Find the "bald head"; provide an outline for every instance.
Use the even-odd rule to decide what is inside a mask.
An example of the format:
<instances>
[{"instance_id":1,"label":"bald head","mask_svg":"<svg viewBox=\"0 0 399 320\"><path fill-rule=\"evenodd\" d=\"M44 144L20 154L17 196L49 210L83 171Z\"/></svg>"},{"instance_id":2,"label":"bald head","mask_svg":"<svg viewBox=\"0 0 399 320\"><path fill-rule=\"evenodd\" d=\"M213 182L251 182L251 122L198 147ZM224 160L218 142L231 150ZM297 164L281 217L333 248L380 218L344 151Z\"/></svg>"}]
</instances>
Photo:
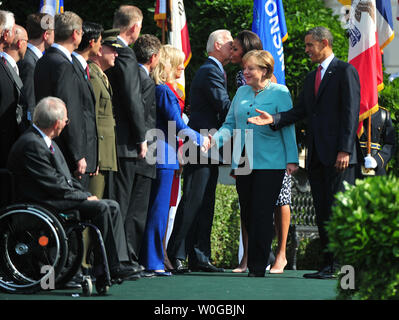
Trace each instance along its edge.
<instances>
[{"instance_id":1,"label":"bald head","mask_svg":"<svg viewBox=\"0 0 399 320\"><path fill-rule=\"evenodd\" d=\"M14 38L13 41L10 46L4 49L4 51L8 54L13 57L16 62L23 59L26 52L27 48L28 37L26 29L19 25L15 25L13 30L14 34Z\"/></svg>"}]
</instances>

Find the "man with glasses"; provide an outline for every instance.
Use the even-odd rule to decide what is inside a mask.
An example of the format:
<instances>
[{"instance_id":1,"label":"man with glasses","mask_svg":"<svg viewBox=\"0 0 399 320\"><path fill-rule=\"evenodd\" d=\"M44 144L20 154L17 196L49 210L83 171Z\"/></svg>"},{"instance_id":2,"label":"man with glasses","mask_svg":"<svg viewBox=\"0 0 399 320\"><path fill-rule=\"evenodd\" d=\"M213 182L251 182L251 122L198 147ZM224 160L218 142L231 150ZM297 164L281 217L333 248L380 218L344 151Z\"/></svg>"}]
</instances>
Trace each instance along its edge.
<instances>
[{"instance_id":1,"label":"man with glasses","mask_svg":"<svg viewBox=\"0 0 399 320\"><path fill-rule=\"evenodd\" d=\"M15 181L15 195L17 201L41 204L58 211L73 210L78 210L82 219L90 219L92 223L98 227L101 232L106 250L111 278L127 278L135 273L132 267L121 263L128 260L126 242L123 224L118 203L112 200L99 199L83 189L79 181L73 178L62 153L54 139L67 129L69 121L67 109L63 101L54 97L47 97L39 101L34 110L32 126L17 140L12 149L9 156L7 167L13 174ZM98 267L102 261L95 257L94 264L95 277L99 276ZM98 253L98 245L93 251Z\"/></svg>"}]
</instances>

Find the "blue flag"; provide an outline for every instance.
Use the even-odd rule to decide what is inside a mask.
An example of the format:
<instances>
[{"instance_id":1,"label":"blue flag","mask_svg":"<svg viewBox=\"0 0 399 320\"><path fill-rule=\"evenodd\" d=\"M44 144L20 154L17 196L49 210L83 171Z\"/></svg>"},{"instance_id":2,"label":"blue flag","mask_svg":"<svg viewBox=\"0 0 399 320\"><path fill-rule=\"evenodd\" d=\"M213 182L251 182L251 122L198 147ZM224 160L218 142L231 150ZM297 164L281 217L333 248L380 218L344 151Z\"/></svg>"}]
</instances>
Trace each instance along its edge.
<instances>
[{"instance_id":1,"label":"blue flag","mask_svg":"<svg viewBox=\"0 0 399 320\"><path fill-rule=\"evenodd\" d=\"M264 50L268 51L272 54L275 61L274 68L274 75L276 76L278 84L285 84L285 71L284 56L283 43L288 37L287 29L286 25L282 0L254 0L253 17L252 31L256 33L260 38L262 42Z\"/></svg>"},{"instance_id":2,"label":"blue flag","mask_svg":"<svg viewBox=\"0 0 399 320\"><path fill-rule=\"evenodd\" d=\"M58 13L63 13L64 11L64 1L62 0L41 0L40 5L40 12L49 14L53 16Z\"/></svg>"}]
</instances>

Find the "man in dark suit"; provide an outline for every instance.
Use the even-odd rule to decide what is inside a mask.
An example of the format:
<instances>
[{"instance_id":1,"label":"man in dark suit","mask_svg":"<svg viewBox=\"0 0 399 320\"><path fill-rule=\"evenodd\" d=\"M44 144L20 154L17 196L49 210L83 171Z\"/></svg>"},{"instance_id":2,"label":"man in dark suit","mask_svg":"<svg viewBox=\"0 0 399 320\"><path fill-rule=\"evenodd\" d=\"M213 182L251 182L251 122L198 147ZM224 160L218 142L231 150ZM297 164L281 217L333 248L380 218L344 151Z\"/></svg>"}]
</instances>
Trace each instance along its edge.
<instances>
[{"instance_id":1,"label":"man in dark suit","mask_svg":"<svg viewBox=\"0 0 399 320\"><path fill-rule=\"evenodd\" d=\"M22 82L18 74L18 68L16 63L25 53L26 49L27 35L25 29L19 26L14 26L12 32L15 36L12 43L8 44L4 49L6 51L0 53L0 168L5 168L8 155L13 144L17 139L21 131L22 107L20 104L21 96ZM5 179L0 179L0 207L6 204L10 195L8 186Z\"/></svg>"},{"instance_id":2,"label":"man in dark suit","mask_svg":"<svg viewBox=\"0 0 399 320\"><path fill-rule=\"evenodd\" d=\"M54 41L54 29L42 29L42 19L52 19L52 23L46 24L50 28L54 28L54 22L51 16L41 13L35 13L28 16L26 24L26 28L28 35L28 46L24 58L17 63L20 73L20 77L23 83L22 93L23 99L22 103L24 108L23 121L29 121L30 123L33 114L33 110L36 104L34 89L34 71L37 61L43 56L43 52L51 46Z\"/></svg>"},{"instance_id":3,"label":"man in dark suit","mask_svg":"<svg viewBox=\"0 0 399 320\"><path fill-rule=\"evenodd\" d=\"M194 161L186 165L183 170L184 183L183 188L183 195L177 210L173 230L168 244L167 253L170 260L177 272L183 269L182 262L188 256L190 269L213 272L224 271L220 268L217 268L210 263L211 248L210 243L210 237L214 213L215 193L218 177L218 170L219 158L214 165L209 158L201 159L200 152L198 147L197 152L198 157L191 157ZM229 30L217 30L210 34L207 45L207 50L209 57L196 73L190 87L190 109L191 115L188 125L199 133L201 129L219 129L224 121L231 103L227 91L227 82L223 66L229 62L232 39Z\"/></svg>"},{"instance_id":4,"label":"man in dark suit","mask_svg":"<svg viewBox=\"0 0 399 320\"><path fill-rule=\"evenodd\" d=\"M86 145L88 157L86 159L87 165L86 170L86 174L81 177L81 182L85 188L88 188L89 182L89 176L96 174L98 163L98 145L95 108L96 100L92 85L90 79L90 71L87 61L98 54L101 47L102 34L103 30L102 26L96 23L88 22L84 22L82 26L83 36L78 48L72 53L73 65L80 81L79 90L80 91L75 93L80 95L80 103L82 108L86 131Z\"/></svg>"},{"instance_id":5,"label":"man in dark suit","mask_svg":"<svg viewBox=\"0 0 399 320\"><path fill-rule=\"evenodd\" d=\"M4 52L0 52L0 138L0 168L4 168L6 164L8 154L13 143L15 142L19 135L19 126L21 122L22 114L22 108L20 104L21 100L21 92L23 85L19 75L19 71L17 66L17 62L22 59L25 54L27 46L27 34L25 29L15 24L13 32L15 35L11 44L4 48Z\"/></svg>"},{"instance_id":6,"label":"man in dark suit","mask_svg":"<svg viewBox=\"0 0 399 320\"><path fill-rule=\"evenodd\" d=\"M120 32L116 42L121 46L117 50L117 56L114 67L107 70L106 73L113 89L113 102L115 114L117 143L118 171L115 177L114 195L110 197L120 204L124 222L131 217L144 216L146 212L149 189L147 177L142 175L139 163L145 156L147 151L145 109L142 97L142 89L139 74L139 68L135 54L129 46L136 41L140 34L143 17L141 10L135 6L123 5L114 14L113 28L119 28ZM132 260L137 265L137 269L143 271L144 267L140 266L133 256Z\"/></svg>"},{"instance_id":7,"label":"man in dark suit","mask_svg":"<svg viewBox=\"0 0 399 320\"><path fill-rule=\"evenodd\" d=\"M103 237L112 278L124 278L134 274L134 269L121 263L128 260L125 236L118 203L111 200L99 200L84 190L78 180L73 178L61 151L53 139L59 136L69 121L65 105L62 100L54 97L48 97L41 100L35 108L32 125L18 140L14 145L10 153L7 166L15 178L16 201L32 202L47 206L56 210L64 210L77 209L83 219L88 219L100 229Z\"/></svg>"},{"instance_id":8,"label":"man in dark suit","mask_svg":"<svg viewBox=\"0 0 399 320\"><path fill-rule=\"evenodd\" d=\"M257 124L273 124L272 128L276 130L284 126L294 123L303 118L307 118L307 144L308 152L306 165L309 175L309 181L311 186L323 256L323 267L316 273L305 274L304 278L333 278L336 270L336 260L327 249L328 243L328 236L324 225L330 219L335 193L344 190L343 181L354 183L358 149L356 132L358 127L360 103L360 85L357 70L351 65L336 58L332 51L333 36L327 28L317 27L308 31L305 36L305 51L309 56L312 62L320 64L317 70L312 71L306 76L303 89L295 105L290 111L276 114L272 116L262 111L260 116L249 119L249 122Z\"/></svg>"},{"instance_id":9,"label":"man in dark suit","mask_svg":"<svg viewBox=\"0 0 399 320\"><path fill-rule=\"evenodd\" d=\"M158 38L152 35L144 34L136 40L133 47L139 66L139 75L142 91L142 96L144 107L144 119L147 130L156 128L156 112L155 89L155 84L150 75L150 74L158 63L158 56L161 44ZM141 190L140 201L133 201L138 208L127 215L125 222L125 230L128 243L128 249L130 255L134 261L138 261L146 224L149 201L152 181L156 176L156 166L147 162L145 158L137 160L137 173L141 178ZM147 140L148 150L152 155L155 151L156 144L154 140Z\"/></svg>"},{"instance_id":10,"label":"man in dark suit","mask_svg":"<svg viewBox=\"0 0 399 320\"><path fill-rule=\"evenodd\" d=\"M66 11L66 13L55 15L55 43L48 49L43 57L38 61L35 69L34 78L35 95L36 101L48 96L54 96L63 100L66 104L71 122L57 139L57 141L62 151L70 169L74 173L75 177L80 177L86 172L87 162L87 158L96 157L96 155L88 154L86 135L87 137L85 119L82 115L83 111L81 104L81 81L79 75L74 68L71 54L80 44L83 32L81 18L74 13Z\"/></svg>"}]
</instances>

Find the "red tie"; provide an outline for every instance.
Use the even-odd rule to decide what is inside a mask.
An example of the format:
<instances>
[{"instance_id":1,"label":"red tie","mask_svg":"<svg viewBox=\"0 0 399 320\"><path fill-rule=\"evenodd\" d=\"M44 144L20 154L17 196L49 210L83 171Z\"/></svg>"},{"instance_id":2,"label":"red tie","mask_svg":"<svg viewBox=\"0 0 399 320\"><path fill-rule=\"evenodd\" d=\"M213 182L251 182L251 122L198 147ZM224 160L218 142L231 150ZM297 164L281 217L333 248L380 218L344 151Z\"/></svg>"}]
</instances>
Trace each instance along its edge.
<instances>
[{"instance_id":1,"label":"red tie","mask_svg":"<svg viewBox=\"0 0 399 320\"><path fill-rule=\"evenodd\" d=\"M87 79L90 80L90 76L89 67L87 64L86 71L87 75Z\"/></svg>"},{"instance_id":2,"label":"red tie","mask_svg":"<svg viewBox=\"0 0 399 320\"><path fill-rule=\"evenodd\" d=\"M315 83L315 96L317 96L317 95L321 81L321 73L322 67L320 64L316 72Z\"/></svg>"}]
</instances>

